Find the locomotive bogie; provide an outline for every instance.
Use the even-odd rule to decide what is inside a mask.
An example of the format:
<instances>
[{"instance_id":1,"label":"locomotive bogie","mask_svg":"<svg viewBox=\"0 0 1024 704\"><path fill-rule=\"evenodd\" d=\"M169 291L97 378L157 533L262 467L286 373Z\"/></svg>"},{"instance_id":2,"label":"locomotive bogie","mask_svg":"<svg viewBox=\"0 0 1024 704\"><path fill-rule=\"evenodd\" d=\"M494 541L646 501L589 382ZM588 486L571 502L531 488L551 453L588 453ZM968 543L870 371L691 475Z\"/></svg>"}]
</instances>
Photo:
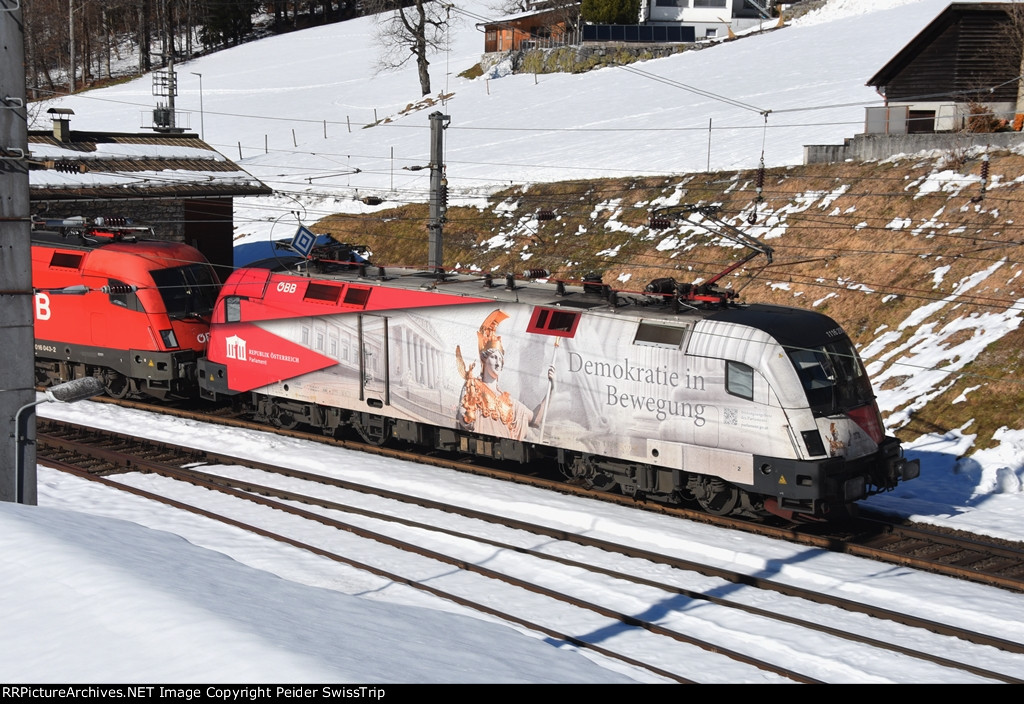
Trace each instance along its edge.
<instances>
[{"instance_id":1,"label":"locomotive bogie","mask_svg":"<svg viewBox=\"0 0 1024 704\"><path fill-rule=\"evenodd\" d=\"M193 350L166 353L138 350L121 350L105 348L64 347L62 360L56 360L42 355L50 352L40 352L40 346L49 351L54 345L37 343L36 371L38 383L50 385L85 376L96 376L102 380L109 395L116 398L134 398L145 396L161 399L194 395L197 389L196 378L196 356Z\"/></svg>"},{"instance_id":2,"label":"locomotive bogie","mask_svg":"<svg viewBox=\"0 0 1024 704\"><path fill-rule=\"evenodd\" d=\"M201 375L205 395L255 393L261 416L281 425L282 415L332 432L344 421L368 441L380 444L397 435L419 444L521 462L556 461L571 480L665 501L695 500L709 511L727 513L792 512L820 515L912 477L915 465L886 458L894 439L885 440L872 391L851 343L836 322L815 312L769 306L714 310L687 310L621 295L611 299L543 284L513 285L499 291L479 279L449 275L436 281L419 274L372 281L354 274L310 277L243 269L226 282L211 325L211 342ZM329 429L311 408L337 408L340 418Z\"/></svg>"}]
</instances>

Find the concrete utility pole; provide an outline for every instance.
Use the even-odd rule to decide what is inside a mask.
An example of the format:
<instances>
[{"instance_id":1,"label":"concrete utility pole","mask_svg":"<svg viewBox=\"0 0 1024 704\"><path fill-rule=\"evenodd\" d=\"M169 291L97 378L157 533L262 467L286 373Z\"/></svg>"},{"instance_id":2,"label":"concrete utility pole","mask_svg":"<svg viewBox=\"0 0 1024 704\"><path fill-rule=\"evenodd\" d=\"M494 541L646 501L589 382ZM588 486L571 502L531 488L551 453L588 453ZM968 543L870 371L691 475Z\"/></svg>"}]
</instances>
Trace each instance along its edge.
<instances>
[{"instance_id":1,"label":"concrete utility pole","mask_svg":"<svg viewBox=\"0 0 1024 704\"><path fill-rule=\"evenodd\" d=\"M0 500L36 505L36 456L33 444L17 442L19 437L34 438L35 415L32 411L19 415L24 406L35 401L33 352L34 346L32 295L26 94L25 85L24 29L21 4L15 0L0 0L0 360L0 437L6 440L0 453ZM19 466L24 468L23 477L16 477ZM14 428L18 418L22 427Z\"/></svg>"},{"instance_id":2,"label":"concrete utility pole","mask_svg":"<svg viewBox=\"0 0 1024 704\"><path fill-rule=\"evenodd\" d=\"M443 153L443 132L450 120L450 116L444 115L438 110L429 115L431 126L430 187L429 234L428 245L429 251L428 265L433 272L439 273L443 266L443 225L446 219L447 201L447 180L444 174Z\"/></svg>"},{"instance_id":3,"label":"concrete utility pole","mask_svg":"<svg viewBox=\"0 0 1024 704\"><path fill-rule=\"evenodd\" d=\"M68 73L69 79L69 94L73 94L76 89L76 64L75 47L74 24L74 13L73 0L68 0L69 10L69 69Z\"/></svg>"}]
</instances>

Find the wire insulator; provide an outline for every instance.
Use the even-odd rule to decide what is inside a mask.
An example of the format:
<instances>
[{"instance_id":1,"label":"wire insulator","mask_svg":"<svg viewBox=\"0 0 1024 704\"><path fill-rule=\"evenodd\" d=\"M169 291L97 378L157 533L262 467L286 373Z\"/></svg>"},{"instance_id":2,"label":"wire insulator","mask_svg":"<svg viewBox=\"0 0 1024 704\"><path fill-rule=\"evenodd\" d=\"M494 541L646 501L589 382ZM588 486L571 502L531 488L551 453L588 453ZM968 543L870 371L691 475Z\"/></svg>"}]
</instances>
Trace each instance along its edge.
<instances>
[{"instance_id":1,"label":"wire insulator","mask_svg":"<svg viewBox=\"0 0 1024 704\"><path fill-rule=\"evenodd\" d=\"M989 168L990 164L989 159L989 155L985 154L982 158L981 173L981 185L980 194L971 198L969 202L978 203L983 199L987 188L987 181L989 174Z\"/></svg>"},{"instance_id":2,"label":"wire insulator","mask_svg":"<svg viewBox=\"0 0 1024 704\"><path fill-rule=\"evenodd\" d=\"M101 288L102 292L109 295L126 295L136 291L137 287L133 285L123 284L117 284L113 285L108 285Z\"/></svg>"}]
</instances>

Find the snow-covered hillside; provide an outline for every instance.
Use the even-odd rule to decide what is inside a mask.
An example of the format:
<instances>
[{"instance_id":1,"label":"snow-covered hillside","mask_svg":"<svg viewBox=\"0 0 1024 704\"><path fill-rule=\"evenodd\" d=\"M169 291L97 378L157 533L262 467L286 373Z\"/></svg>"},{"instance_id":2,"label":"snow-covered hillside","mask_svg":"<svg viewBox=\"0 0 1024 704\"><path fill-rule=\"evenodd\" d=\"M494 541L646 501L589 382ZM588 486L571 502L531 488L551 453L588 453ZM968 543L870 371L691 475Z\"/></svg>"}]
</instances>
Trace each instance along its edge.
<instances>
[{"instance_id":1,"label":"snow-covered hillside","mask_svg":"<svg viewBox=\"0 0 1024 704\"><path fill-rule=\"evenodd\" d=\"M480 62L484 37L475 24L496 14L481 0L458 3L451 51L432 57L433 96L420 97L414 69L379 74L372 16L261 40L179 65L177 111L186 112L192 130L202 129L206 140L272 187L301 198L307 221L327 212L365 210L355 195L380 194L390 203L425 200L428 175L404 169L429 161L429 113L438 110L451 117L445 140L449 187L453 198L483 194L503 185L585 178L751 168L763 158L768 166L801 163L804 144L839 143L862 126L864 105L880 105L880 97L864 82L946 5L945 0L885 0L829 3L783 29L658 60L578 74L510 75L498 64L482 77L469 80L458 75ZM148 76L124 84L40 104L35 127L47 128L45 109L57 104L75 109L72 128L136 132L156 103ZM239 233L263 236L289 200L250 204L239 211Z\"/></svg>"}]
</instances>

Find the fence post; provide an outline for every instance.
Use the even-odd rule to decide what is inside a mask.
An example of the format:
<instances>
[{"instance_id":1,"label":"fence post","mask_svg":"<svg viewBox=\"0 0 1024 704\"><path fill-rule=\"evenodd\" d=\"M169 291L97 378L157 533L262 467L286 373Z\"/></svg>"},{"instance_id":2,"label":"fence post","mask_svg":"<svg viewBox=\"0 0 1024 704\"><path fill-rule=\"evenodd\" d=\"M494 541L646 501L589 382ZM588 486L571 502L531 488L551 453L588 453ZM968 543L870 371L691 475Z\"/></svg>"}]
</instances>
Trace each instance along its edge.
<instances>
[{"instance_id":1,"label":"fence post","mask_svg":"<svg viewBox=\"0 0 1024 704\"><path fill-rule=\"evenodd\" d=\"M711 170L710 166L711 154L712 125L712 118L709 118L708 137L708 143L707 166L707 170L709 174Z\"/></svg>"}]
</instances>

